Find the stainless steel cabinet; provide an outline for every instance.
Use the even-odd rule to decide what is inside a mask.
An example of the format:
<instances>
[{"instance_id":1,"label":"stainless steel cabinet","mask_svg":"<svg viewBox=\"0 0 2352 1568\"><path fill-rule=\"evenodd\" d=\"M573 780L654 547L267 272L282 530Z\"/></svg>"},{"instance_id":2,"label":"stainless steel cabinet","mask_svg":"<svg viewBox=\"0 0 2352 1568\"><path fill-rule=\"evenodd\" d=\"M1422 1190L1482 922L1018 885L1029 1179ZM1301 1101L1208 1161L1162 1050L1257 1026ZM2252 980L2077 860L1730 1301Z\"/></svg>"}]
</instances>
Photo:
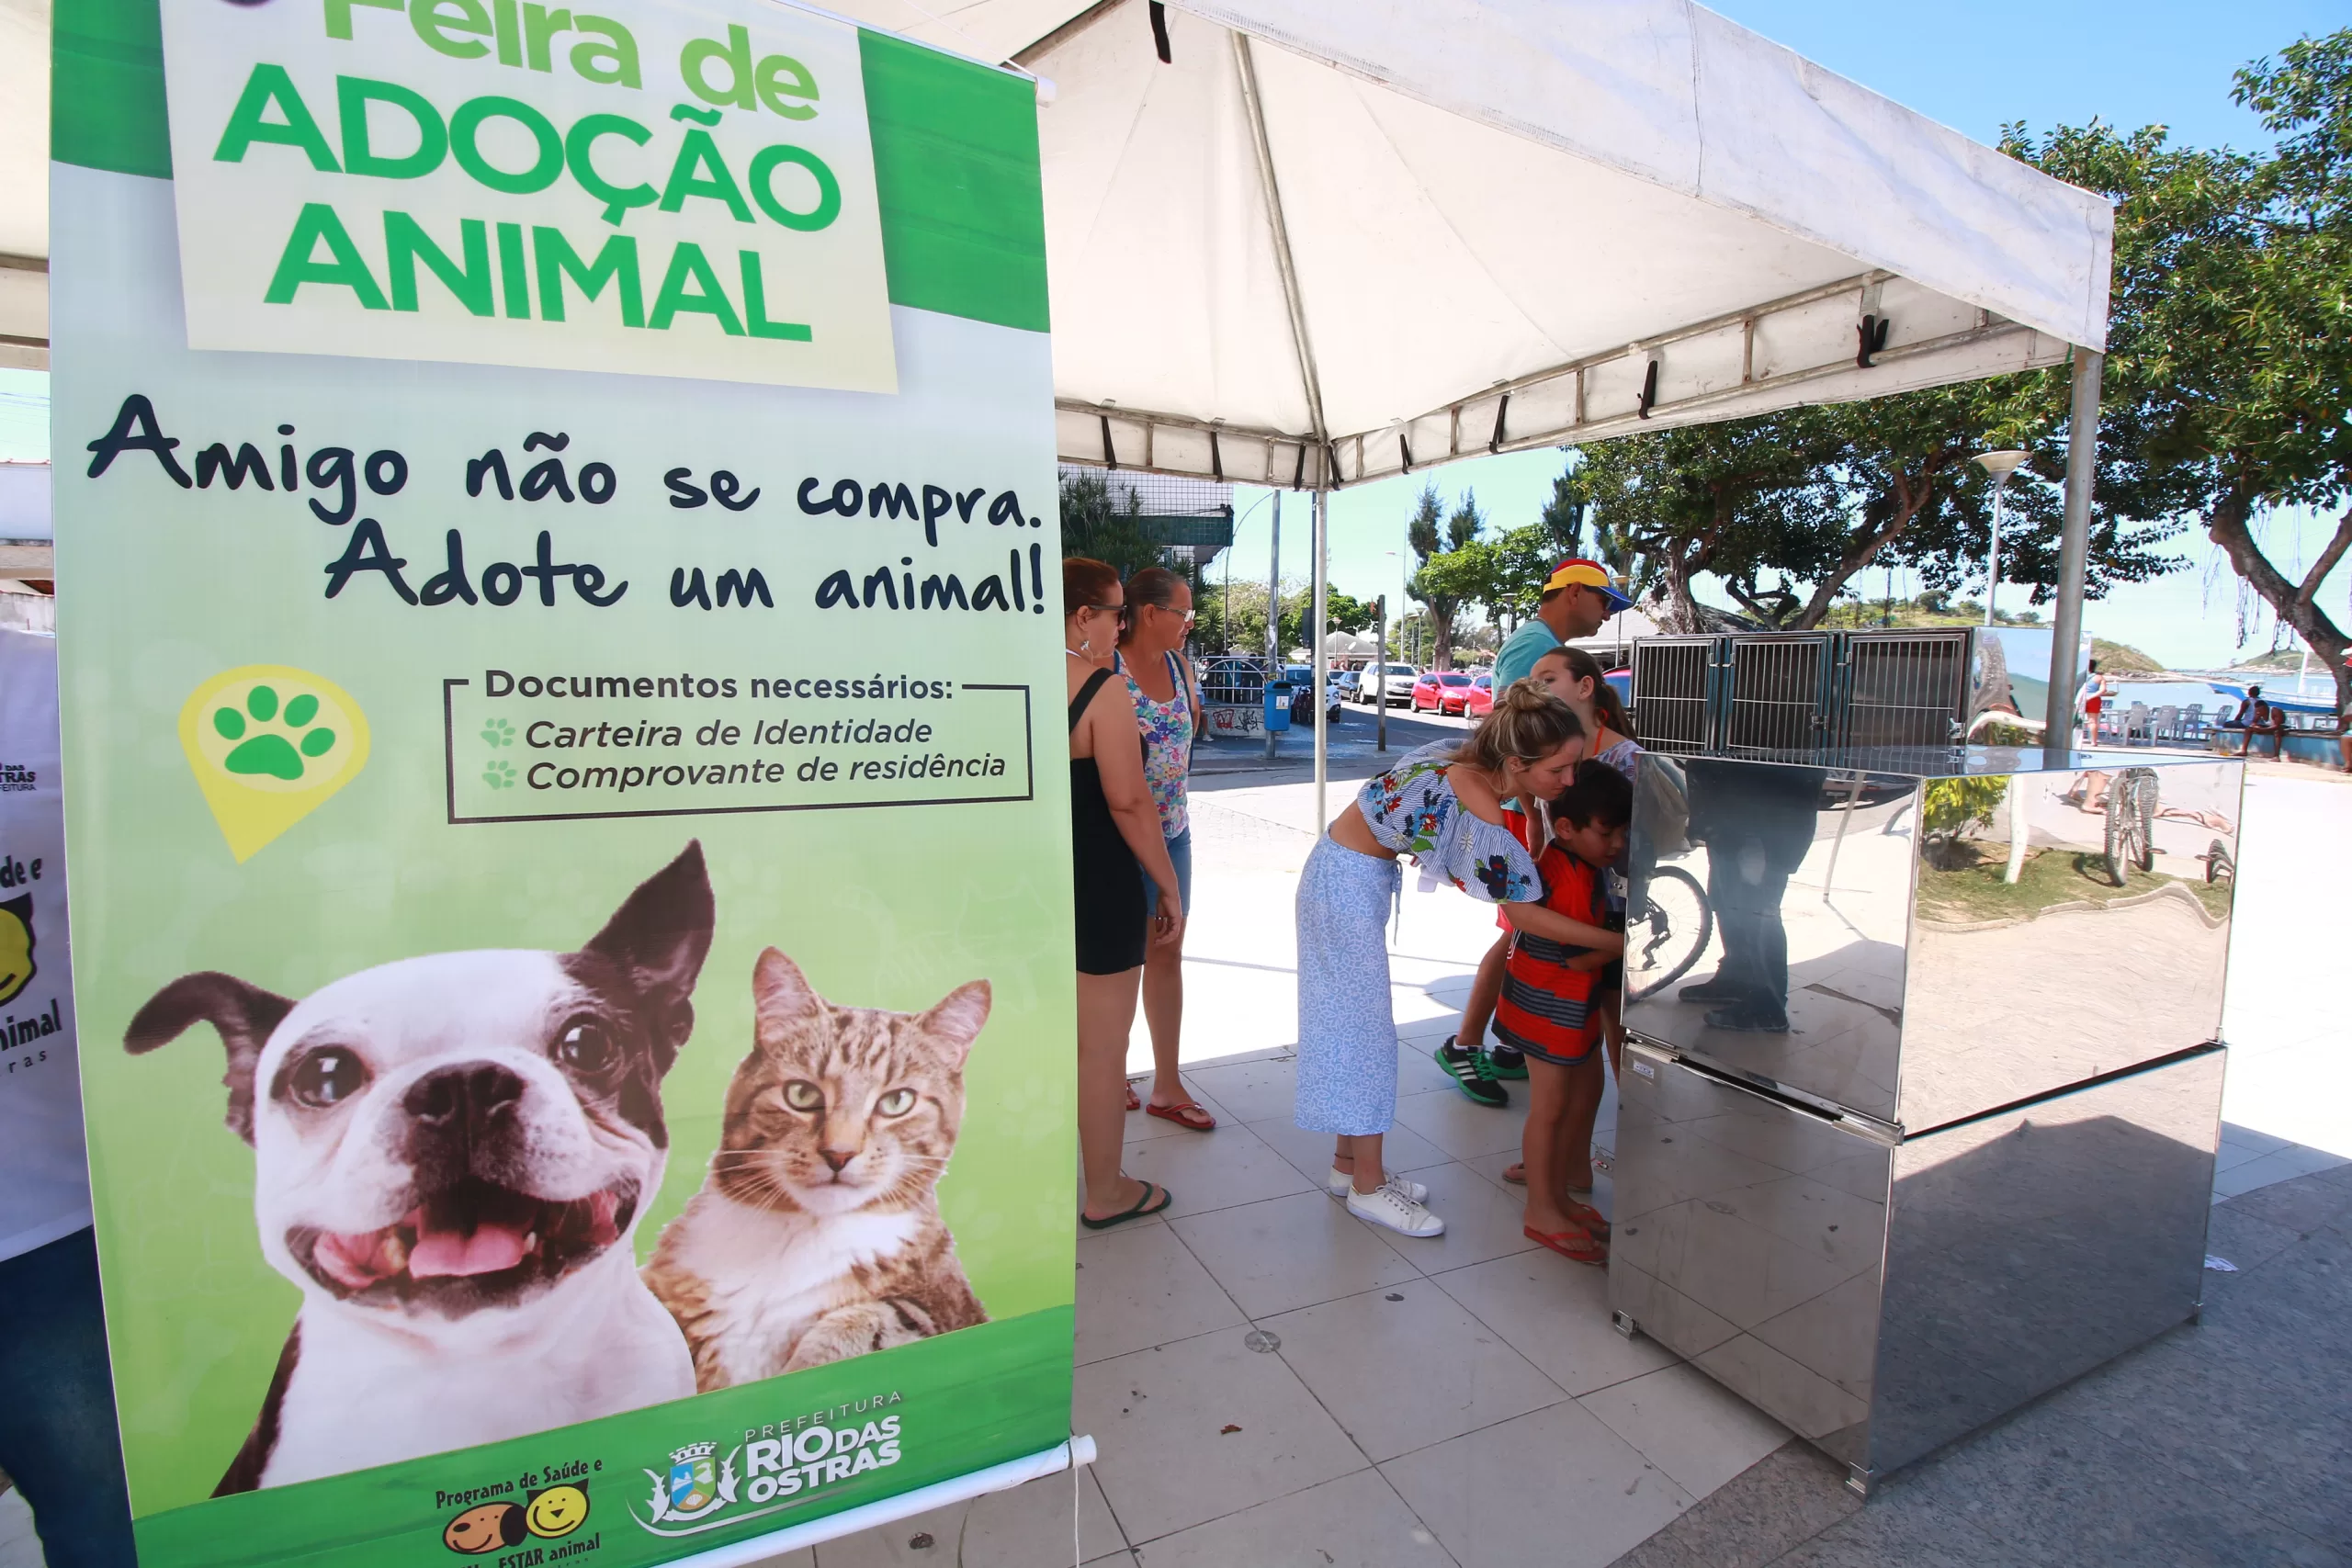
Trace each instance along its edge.
<instances>
[{"instance_id":1,"label":"stainless steel cabinet","mask_svg":"<svg viewBox=\"0 0 2352 1568\"><path fill-rule=\"evenodd\" d=\"M1611 1296L1621 1327L1649 1334L1850 1466L1860 1486L2189 1316L2198 1302L2225 1050L2219 1043L2244 767L2234 761L2160 754L1935 749L1811 753L1797 758L1645 757L1635 794L1625 1023L1633 1037L1620 1083ZM1649 919L1651 887L1683 890L1674 922ZM1693 884L1705 889L1701 926L1687 918Z\"/></svg>"},{"instance_id":2,"label":"stainless steel cabinet","mask_svg":"<svg viewBox=\"0 0 2352 1568\"><path fill-rule=\"evenodd\" d=\"M1636 1042L1628 1047L1620 1090L1611 1298L1621 1326L1650 1335L1849 1466L1860 1483L1908 1462L2194 1314L2199 1299L2224 1052L2210 1046L2013 1109L1903 1139L1788 1101Z\"/></svg>"}]
</instances>

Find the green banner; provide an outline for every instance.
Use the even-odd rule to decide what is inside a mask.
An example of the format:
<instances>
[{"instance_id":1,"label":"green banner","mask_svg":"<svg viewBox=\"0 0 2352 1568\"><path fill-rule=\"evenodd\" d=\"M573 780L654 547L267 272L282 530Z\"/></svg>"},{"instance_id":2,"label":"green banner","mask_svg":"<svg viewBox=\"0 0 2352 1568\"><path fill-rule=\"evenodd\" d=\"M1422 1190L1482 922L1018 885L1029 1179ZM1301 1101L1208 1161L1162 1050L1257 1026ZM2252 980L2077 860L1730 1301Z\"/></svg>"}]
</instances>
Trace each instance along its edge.
<instances>
[{"instance_id":1,"label":"green banner","mask_svg":"<svg viewBox=\"0 0 2352 1568\"><path fill-rule=\"evenodd\" d=\"M161 1568L297 1560L662 1562L1047 1449L1068 1433L1073 1261L1072 987L1065 787L1049 723L1058 666L1051 379L1032 85L788 6L608 0L594 13L496 0L62 0L57 10L52 316L62 703L85 1114L118 1402L141 1560Z\"/></svg>"}]
</instances>

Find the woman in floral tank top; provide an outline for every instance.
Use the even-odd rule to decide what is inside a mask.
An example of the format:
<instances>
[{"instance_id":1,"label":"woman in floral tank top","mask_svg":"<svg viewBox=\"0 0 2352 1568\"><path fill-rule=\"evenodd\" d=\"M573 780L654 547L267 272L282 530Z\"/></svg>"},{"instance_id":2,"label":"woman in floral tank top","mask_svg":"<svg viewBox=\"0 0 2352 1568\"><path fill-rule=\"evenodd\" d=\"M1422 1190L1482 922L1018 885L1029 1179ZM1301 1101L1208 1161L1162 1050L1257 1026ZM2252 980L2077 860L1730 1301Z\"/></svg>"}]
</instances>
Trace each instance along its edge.
<instances>
[{"instance_id":1,"label":"woman in floral tank top","mask_svg":"<svg viewBox=\"0 0 2352 1568\"><path fill-rule=\"evenodd\" d=\"M1125 585L1128 613L1121 633L1117 667L1126 676L1143 740L1146 780L1156 802L1182 904L1189 910L1192 865L1187 784L1201 711L1196 681L1182 651L1193 622L1191 590L1181 575L1156 566L1135 573ZM1142 986L1143 1006L1154 1055L1154 1078L1148 1100L1129 1089L1129 1107L1200 1133L1215 1129L1215 1118L1191 1098L1179 1075L1182 1003L1182 941L1148 951ZM1157 889L1148 889L1148 907L1157 908Z\"/></svg>"}]
</instances>

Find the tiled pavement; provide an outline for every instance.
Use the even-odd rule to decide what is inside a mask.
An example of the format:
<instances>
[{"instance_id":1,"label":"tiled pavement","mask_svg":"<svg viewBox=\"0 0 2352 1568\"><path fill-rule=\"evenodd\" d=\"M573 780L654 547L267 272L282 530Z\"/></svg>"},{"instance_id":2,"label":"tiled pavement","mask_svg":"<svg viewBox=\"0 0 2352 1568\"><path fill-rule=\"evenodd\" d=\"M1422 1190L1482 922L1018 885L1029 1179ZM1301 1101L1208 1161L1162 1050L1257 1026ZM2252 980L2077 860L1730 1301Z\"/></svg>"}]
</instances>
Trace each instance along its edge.
<instances>
[{"instance_id":1,"label":"tiled pavement","mask_svg":"<svg viewBox=\"0 0 2352 1568\"><path fill-rule=\"evenodd\" d=\"M1146 1568L1566 1568L1626 1558L1628 1568L2065 1563L2352 1563L2352 1509L2341 1480L2352 1434L2343 1369L2352 1359L2352 1066L2326 945L2352 876L2351 789L2260 774L2249 803L2227 1028L2233 1044L2211 1246L2242 1272L2211 1274L2204 1325L2178 1330L1893 1480L1865 1511L1855 1509L1836 1471L1767 1419L1645 1340L1625 1341L1608 1325L1603 1275L1537 1249L1519 1235L1519 1196L1498 1179L1516 1149L1520 1116L1470 1106L1430 1064L1492 925L1468 900L1407 895L1392 953L1403 1093L1389 1162L1430 1185L1449 1234L1419 1243L1362 1225L1319 1189L1329 1148L1289 1124L1294 984L1290 891L1311 839L1311 789L1289 774L1240 774L1195 784L1197 905L1188 945L1187 1078L1222 1124L1207 1138L1131 1114L1126 1166L1177 1194L1169 1215L1079 1241L1076 1429L1101 1445L1096 1465L774 1560L762 1568L956 1563L979 1568L1123 1563ZM38 1568L19 1501L0 1496L0 1568ZM1392 745L1418 744L1433 727L1394 724ZM1149 1064L1139 1023L1130 1068Z\"/></svg>"},{"instance_id":2,"label":"tiled pavement","mask_svg":"<svg viewBox=\"0 0 2352 1568\"><path fill-rule=\"evenodd\" d=\"M2352 1563L2352 1495L2344 1484L2346 1453L2352 1452L2352 1403L2345 1399L2343 1368L2352 1357L2352 1165L2272 1184L2217 1204L2209 1246L2237 1270L2209 1272L2201 1324L2177 1329L1894 1478L1865 1508L1842 1491L1838 1468L1796 1443L1753 1468L1623 1559L1619 1568L1843 1568L1886 1564L1965 1564L1969 1568L2297 1564L2303 1568Z\"/></svg>"},{"instance_id":3,"label":"tiled pavement","mask_svg":"<svg viewBox=\"0 0 2352 1568\"><path fill-rule=\"evenodd\" d=\"M2339 825L2352 793L2293 778L2249 812L2229 1029L2236 1047L2217 1175L2214 1247L2245 1272L2213 1276L2205 1328L2182 1328L1893 1482L1858 1515L1835 1470L1772 1423L1646 1340L1625 1341L1608 1325L1603 1276L1526 1244L1501 1168L1515 1156L1520 1115L1469 1105L1430 1064L1492 926L1467 900L1407 895L1392 953L1403 1093L1388 1159L1430 1186L1449 1234L1419 1243L1362 1225L1318 1190L1329 1146L1289 1124L1294 984L1289 895L1310 838L1310 789L1284 776L1241 774L1195 791L1197 907L1188 945L1187 1081L1222 1123L1208 1138L1131 1114L1126 1167L1177 1194L1169 1216L1080 1241L1075 1427L1102 1446L1093 1468L816 1549L788 1568L889 1563L1044 1568L1062 1562L1333 1568L1606 1564L1631 1551L1628 1567L1985 1563L2352 1562L2340 1490L2319 1481L2352 1445L2344 1386L2347 1218L2312 1212L2306 1189L2352 1195L2352 1095L2336 1091L2342 1027L2313 989L2315 903L2300 888L2352 886L2352 838ZM1130 1069L1149 1062L1139 1023Z\"/></svg>"}]
</instances>

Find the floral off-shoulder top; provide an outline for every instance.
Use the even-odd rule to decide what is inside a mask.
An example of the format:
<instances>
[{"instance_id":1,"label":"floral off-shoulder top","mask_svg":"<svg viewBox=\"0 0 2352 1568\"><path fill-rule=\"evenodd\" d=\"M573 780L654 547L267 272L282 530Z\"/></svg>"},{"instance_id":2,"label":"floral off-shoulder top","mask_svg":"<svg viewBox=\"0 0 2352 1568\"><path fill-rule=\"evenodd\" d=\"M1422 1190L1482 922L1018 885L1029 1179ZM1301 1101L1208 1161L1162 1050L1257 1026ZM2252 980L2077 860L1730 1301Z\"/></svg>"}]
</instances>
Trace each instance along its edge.
<instances>
[{"instance_id":1,"label":"floral off-shoulder top","mask_svg":"<svg viewBox=\"0 0 2352 1568\"><path fill-rule=\"evenodd\" d=\"M1424 888L1445 882L1484 903L1512 903L1542 900L1544 892L1529 851L1505 825L1484 821L1463 807L1448 776L1454 743L1442 742L1408 753L1390 770L1365 782L1356 804L1378 844L1417 862Z\"/></svg>"}]
</instances>

